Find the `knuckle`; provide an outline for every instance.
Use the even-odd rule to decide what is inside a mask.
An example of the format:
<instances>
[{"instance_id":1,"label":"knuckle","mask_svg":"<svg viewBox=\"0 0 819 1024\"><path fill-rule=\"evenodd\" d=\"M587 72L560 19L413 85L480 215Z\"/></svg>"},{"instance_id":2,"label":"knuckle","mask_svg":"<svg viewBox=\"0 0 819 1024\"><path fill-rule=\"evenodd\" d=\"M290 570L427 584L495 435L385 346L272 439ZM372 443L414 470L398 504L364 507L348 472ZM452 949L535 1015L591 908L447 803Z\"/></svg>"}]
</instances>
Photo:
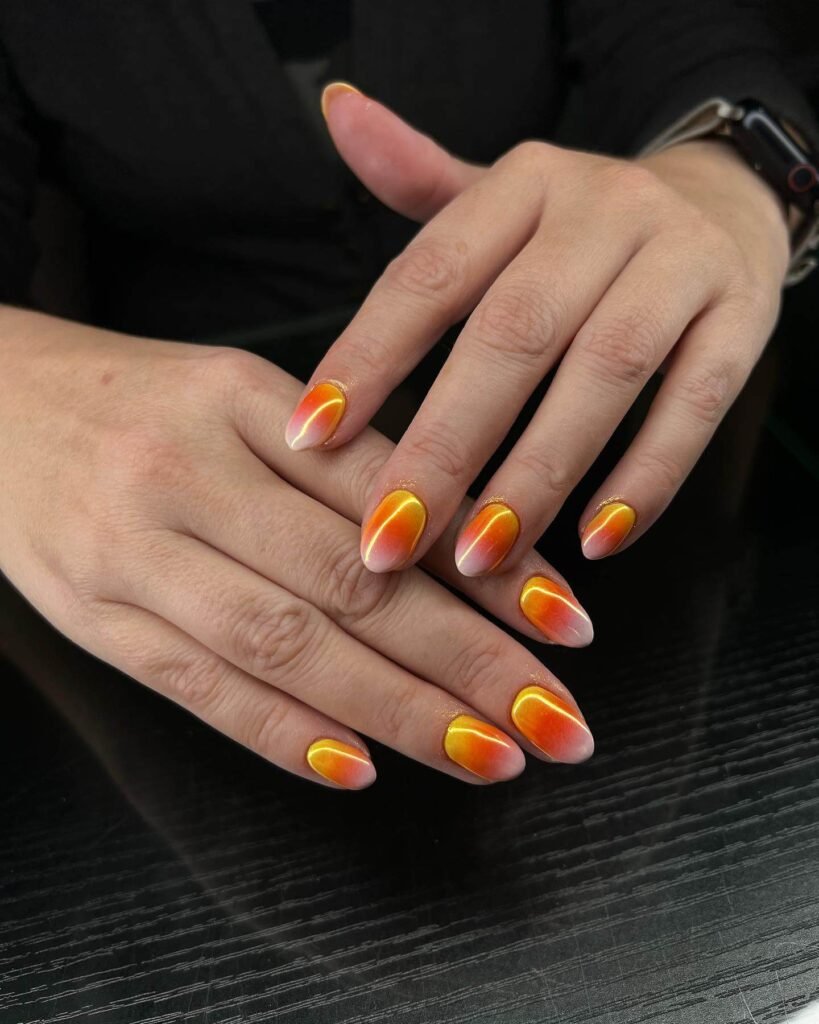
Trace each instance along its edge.
<instances>
[{"instance_id":1,"label":"knuckle","mask_svg":"<svg viewBox=\"0 0 819 1024\"><path fill-rule=\"evenodd\" d=\"M604 190L615 193L630 204L639 205L654 201L667 193L667 188L655 172L641 164L625 160L611 160L601 164L598 171Z\"/></svg>"},{"instance_id":2,"label":"knuckle","mask_svg":"<svg viewBox=\"0 0 819 1024\"><path fill-rule=\"evenodd\" d=\"M387 280L394 287L424 299L444 299L460 284L465 254L457 252L457 248L444 243L426 239L413 242L391 262L386 273Z\"/></svg>"},{"instance_id":3,"label":"knuckle","mask_svg":"<svg viewBox=\"0 0 819 1024\"><path fill-rule=\"evenodd\" d=\"M255 599L240 610L230 628L230 643L239 663L257 678L268 680L286 674L299 664L314 637L315 628L312 610L306 602L293 598L274 603Z\"/></svg>"},{"instance_id":4,"label":"knuckle","mask_svg":"<svg viewBox=\"0 0 819 1024\"><path fill-rule=\"evenodd\" d=\"M579 351L584 354L592 370L606 383L613 381L627 385L642 384L647 380L656 365L662 336L662 329L656 315L647 309L635 309L590 324L579 342Z\"/></svg>"},{"instance_id":5,"label":"knuckle","mask_svg":"<svg viewBox=\"0 0 819 1024\"><path fill-rule=\"evenodd\" d=\"M226 668L218 662L194 657L182 657L173 659L163 666L158 666L158 675L162 680L170 695L179 703L199 714L211 710L220 698Z\"/></svg>"},{"instance_id":6,"label":"knuckle","mask_svg":"<svg viewBox=\"0 0 819 1024\"><path fill-rule=\"evenodd\" d=\"M559 300L554 297L548 298L541 294L536 287L518 284L498 287L489 293L475 311L472 324L478 342L493 352L520 360L527 364L541 364L553 347L566 317L565 310Z\"/></svg>"},{"instance_id":7,"label":"knuckle","mask_svg":"<svg viewBox=\"0 0 819 1024\"><path fill-rule=\"evenodd\" d=\"M251 749L260 752L270 751L274 752L281 747L280 737L287 734L292 708L284 699L277 699L271 704L266 704L264 708L250 717L243 731L242 741Z\"/></svg>"},{"instance_id":8,"label":"knuckle","mask_svg":"<svg viewBox=\"0 0 819 1024\"><path fill-rule=\"evenodd\" d=\"M526 139L515 145L506 156L507 160L526 169L538 169L544 166L545 162L555 148L544 142L534 139Z\"/></svg>"},{"instance_id":9,"label":"knuckle","mask_svg":"<svg viewBox=\"0 0 819 1024\"><path fill-rule=\"evenodd\" d=\"M537 447L527 447L514 455L515 465L522 468L536 480L535 485L539 497L547 496L555 498L562 496L569 490L573 482L565 457L549 446L544 445Z\"/></svg>"},{"instance_id":10,"label":"knuckle","mask_svg":"<svg viewBox=\"0 0 819 1024\"><path fill-rule=\"evenodd\" d=\"M389 456L389 452L377 444L358 444L354 442L346 448L346 457L355 459L350 473L342 473L338 483L344 488L350 504L357 508L363 505L367 495Z\"/></svg>"},{"instance_id":11,"label":"knuckle","mask_svg":"<svg viewBox=\"0 0 819 1024\"><path fill-rule=\"evenodd\" d=\"M323 603L326 612L341 625L359 623L375 614L390 599L398 579L397 573L373 573L366 569L356 546L343 544L326 563L324 569L325 599Z\"/></svg>"},{"instance_id":12,"label":"knuckle","mask_svg":"<svg viewBox=\"0 0 819 1024\"><path fill-rule=\"evenodd\" d=\"M469 461L468 454L461 438L445 425L433 423L415 430L403 445L404 453L408 459L415 463L424 462L446 476L460 481L468 474Z\"/></svg>"},{"instance_id":13,"label":"knuckle","mask_svg":"<svg viewBox=\"0 0 819 1024\"><path fill-rule=\"evenodd\" d=\"M678 396L683 403L698 419L713 425L719 422L729 405L737 373L733 367L725 363L718 366L705 366L682 377L678 385Z\"/></svg>"},{"instance_id":14,"label":"knuckle","mask_svg":"<svg viewBox=\"0 0 819 1024\"><path fill-rule=\"evenodd\" d=\"M390 686L379 702L375 704L373 711L373 717L376 733L376 737L390 744L394 744L406 730L408 722L412 720L416 694L414 685L409 683L402 683Z\"/></svg>"},{"instance_id":15,"label":"knuckle","mask_svg":"<svg viewBox=\"0 0 819 1024\"><path fill-rule=\"evenodd\" d=\"M264 361L250 352L230 347L217 347L210 349L205 349L197 355L196 365L202 380L206 386L233 392L241 388L254 387L263 381Z\"/></svg>"},{"instance_id":16,"label":"knuckle","mask_svg":"<svg viewBox=\"0 0 819 1024\"><path fill-rule=\"evenodd\" d=\"M367 329L363 325L357 324L351 326L335 345L335 354L341 366L355 366L357 373L367 378L381 378L395 361L395 348L383 335Z\"/></svg>"},{"instance_id":17,"label":"knuckle","mask_svg":"<svg viewBox=\"0 0 819 1024\"><path fill-rule=\"evenodd\" d=\"M485 692L488 687L496 683L498 679L498 667L504 664L509 654L504 652L505 643L496 638L486 638L485 629L480 630L481 635L475 635L460 645L448 667L447 678L455 678L458 693L469 699L471 694Z\"/></svg>"},{"instance_id":18,"label":"knuckle","mask_svg":"<svg viewBox=\"0 0 819 1024\"><path fill-rule=\"evenodd\" d=\"M634 464L637 470L650 482L652 487L666 494L674 494L686 476L686 471L678 459L662 448L652 445L634 453Z\"/></svg>"}]
</instances>

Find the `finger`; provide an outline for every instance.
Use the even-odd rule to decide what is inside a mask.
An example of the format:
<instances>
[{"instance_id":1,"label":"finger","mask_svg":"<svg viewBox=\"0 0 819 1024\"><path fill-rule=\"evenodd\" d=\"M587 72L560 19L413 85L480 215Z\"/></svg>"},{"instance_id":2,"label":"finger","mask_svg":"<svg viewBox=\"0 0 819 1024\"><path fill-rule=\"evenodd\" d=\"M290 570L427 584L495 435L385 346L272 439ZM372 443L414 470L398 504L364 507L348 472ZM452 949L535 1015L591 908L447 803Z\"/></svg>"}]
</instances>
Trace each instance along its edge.
<instances>
[{"instance_id":1,"label":"finger","mask_svg":"<svg viewBox=\"0 0 819 1024\"><path fill-rule=\"evenodd\" d=\"M327 86L322 95L322 108L331 137L341 157L364 185L383 203L404 216L423 222L431 218L453 198L484 175L485 169L455 158L429 137L419 132L381 104L363 94L348 83L335 82Z\"/></svg>"},{"instance_id":2,"label":"finger","mask_svg":"<svg viewBox=\"0 0 819 1024\"><path fill-rule=\"evenodd\" d=\"M481 783L506 780L519 775L525 764L521 749L505 733L476 716L473 709L426 681L416 677L345 633L314 606L193 537L178 535L158 547L155 555L164 572L146 574L128 584L132 599L178 627L227 662L331 718L436 769L469 782Z\"/></svg>"},{"instance_id":3,"label":"finger","mask_svg":"<svg viewBox=\"0 0 819 1024\"><path fill-rule=\"evenodd\" d=\"M491 478L476 502L473 515L456 545L456 561L461 572L472 575L497 569L496 550L492 535L504 522L486 524L484 538L476 529L486 518L486 507L511 509L521 525L517 539L502 565L506 572L539 538L599 454L651 375L655 372L695 316L713 299L717 285L703 265L681 276L676 248L659 235L636 253L580 326L540 407L498 471ZM505 497L500 506L497 495Z\"/></svg>"},{"instance_id":4,"label":"finger","mask_svg":"<svg viewBox=\"0 0 819 1024\"><path fill-rule=\"evenodd\" d=\"M336 722L231 665L167 621L143 609L125 604L106 602L99 607L94 626L93 653L158 692L186 708L214 728L286 770L307 780L345 789L362 789L375 781L375 771L367 748L359 737Z\"/></svg>"},{"instance_id":5,"label":"finger","mask_svg":"<svg viewBox=\"0 0 819 1024\"><path fill-rule=\"evenodd\" d=\"M297 382L269 364L253 359L251 373L242 376L242 386L233 390L233 416L238 433L237 444L247 445L266 465L276 470L298 490L309 495L354 523L360 523L365 496L395 446L388 439L371 429L342 449L332 452L318 450L295 454L287 446L282 438L283 410L298 387ZM459 590L500 620L532 639L564 643L571 635L564 622L567 602L576 603L579 616L588 622L588 616L563 576L533 549L525 554L514 570L500 575L471 579L459 574L453 559L454 541L470 506L463 501L459 512L424 558L424 567ZM521 599L527 592L529 579L549 579L558 589L558 598L549 606L538 603L529 620L521 607ZM583 629L576 617L575 628ZM587 640L592 639L587 625Z\"/></svg>"},{"instance_id":6,"label":"finger","mask_svg":"<svg viewBox=\"0 0 819 1024\"><path fill-rule=\"evenodd\" d=\"M587 216L575 215L569 220L556 210L553 228L548 221L514 262L496 280L469 319L449 359L377 480L365 511L365 525L362 532L362 558L369 569L378 573L404 567L423 555L451 519L475 476L509 431L531 393L561 355L569 340L631 256L636 243L632 233L607 231ZM519 517L494 503L497 519L488 527L491 534L500 526L511 539ZM461 553L462 571L472 563L484 540ZM422 534L413 531L421 509L426 511ZM596 246L576 244L578 238L598 240ZM412 481L412 490L401 482ZM493 549L493 565L499 561Z\"/></svg>"},{"instance_id":7,"label":"finger","mask_svg":"<svg viewBox=\"0 0 819 1024\"><path fill-rule=\"evenodd\" d=\"M738 319L735 309L719 304L698 317L683 337L642 427L630 447L586 508L580 520L582 548L587 558L598 559L626 549L660 517L699 458L718 425L744 385L769 336L775 317L746 315Z\"/></svg>"},{"instance_id":8,"label":"finger","mask_svg":"<svg viewBox=\"0 0 819 1024\"><path fill-rule=\"evenodd\" d=\"M286 440L296 450L330 444L334 448L347 442L365 426L389 394L430 349L448 327L466 317L495 278L529 240L538 222L543 178L530 170L528 176L503 174L502 161L471 188L455 197L386 269L355 316L319 364L287 425ZM328 405L328 394L336 400Z\"/></svg>"},{"instance_id":9,"label":"finger","mask_svg":"<svg viewBox=\"0 0 819 1024\"><path fill-rule=\"evenodd\" d=\"M237 464L237 481L226 479L224 488L214 494L207 518L195 506L186 525L203 540L317 608L349 634L417 676L439 686L503 728L513 726L521 691L535 685L550 692L552 703L540 718L558 715L564 736L558 752L552 743L546 753L554 759L580 761L590 756L593 745L588 727L570 693L527 649L420 570L388 576L369 573L357 556L356 527L327 508L272 476L260 462L256 468ZM540 579L520 614L539 606L540 619L556 630L562 642L576 646L589 641L579 633L592 628L587 616L563 597L552 580ZM299 552L299 559L280 556L283 550ZM537 731L542 739L545 723Z\"/></svg>"}]
</instances>

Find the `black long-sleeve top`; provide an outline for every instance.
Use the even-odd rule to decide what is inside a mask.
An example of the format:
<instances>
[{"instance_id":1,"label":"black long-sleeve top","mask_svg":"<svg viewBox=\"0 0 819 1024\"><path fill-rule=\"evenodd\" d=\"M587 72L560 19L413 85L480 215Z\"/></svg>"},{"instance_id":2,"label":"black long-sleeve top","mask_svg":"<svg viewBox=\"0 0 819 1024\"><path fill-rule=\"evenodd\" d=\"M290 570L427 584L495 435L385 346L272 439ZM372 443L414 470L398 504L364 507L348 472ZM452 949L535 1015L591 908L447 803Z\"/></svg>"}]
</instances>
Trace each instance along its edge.
<instances>
[{"instance_id":1,"label":"black long-sleeve top","mask_svg":"<svg viewBox=\"0 0 819 1024\"><path fill-rule=\"evenodd\" d=\"M409 236L412 228L368 198L332 151L287 67L313 58L297 40L320 38L329 3L279 1L266 11L247 0L2 0L0 7L0 300L25 304L36 258L29 221L37 180L54 180L70 193L84 216L91 292L89 319L121 330L166 337L205 336L360 300L383 264ZM677 117L711 95L760 98L815 139L819 134L805 99L783 71L774 36L761 16L759 3L727 0L415 0L411 3L352 0L342 40L330 40L319 65L324 78L346 77L464 158L487 163L524 138L550 138L616 154L631 155ZM294 43L294 17L308 26Z\"/></svg>"}]
</instances>

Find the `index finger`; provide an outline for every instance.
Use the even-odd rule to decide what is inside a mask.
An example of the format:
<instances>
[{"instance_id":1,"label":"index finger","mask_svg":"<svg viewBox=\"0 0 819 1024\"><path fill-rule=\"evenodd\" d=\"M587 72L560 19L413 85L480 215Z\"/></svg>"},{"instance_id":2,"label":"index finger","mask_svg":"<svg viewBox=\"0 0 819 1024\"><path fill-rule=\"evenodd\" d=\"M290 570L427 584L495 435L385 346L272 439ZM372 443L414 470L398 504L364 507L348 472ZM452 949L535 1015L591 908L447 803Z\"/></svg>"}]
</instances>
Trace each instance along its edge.
<instances>
[{"instance_id":1,"label":"index finger","mask_svg":"<svg viewBox=\"0 0 819 1024\"><path fill-rule=\"evenodd\" d=\"M464 318L501 270L527 242L537 222L537 204L520 202L521 182L491 170L478 182L452 200L388 266L351 322L319 363L286 427L286 441L292 449L343 445L363 429L386 398L450 326Z\"/></svg>"},{"instance_id":2,"label":"index finger","mask_svg":"<svg viewBox=\"0 0 819 1024\"><path fill-rule=\"evenodd\" d=\"M294 454L283 440L284 411L298 388L298 382L277 368L254 359L257 380L246 378L242 387L236 391L235 422L243 441L267 464L297 488L357 524L361 522L366 499L374 481L396 445L370 427L341 450L330 452L321 449ZM423 566L518 632L535 640L583 647L594 639L591 619L563 576L532 548L513 569L504 574L470 578L459 573L452 556L456 537L471 506L465 500L445 531L423 559Z\"/></svg>"}]
</instances>

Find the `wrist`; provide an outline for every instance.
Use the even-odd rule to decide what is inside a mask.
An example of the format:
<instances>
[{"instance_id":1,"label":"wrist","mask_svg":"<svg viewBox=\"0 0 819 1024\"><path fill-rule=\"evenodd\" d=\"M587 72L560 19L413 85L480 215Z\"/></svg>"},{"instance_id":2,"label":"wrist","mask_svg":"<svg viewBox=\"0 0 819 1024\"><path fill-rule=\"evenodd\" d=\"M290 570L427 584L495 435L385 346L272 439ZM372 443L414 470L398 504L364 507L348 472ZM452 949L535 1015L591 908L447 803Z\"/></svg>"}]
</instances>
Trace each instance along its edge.
<instances>
[{"instance_id":1,"label":"wrist","mask_svg":"<svg viewBox=\"0 0 819 1024\"><path fill-rule=\"evenodd\" d=\"M729 140L716 137L705 137L679 143L659 152L640 158L638 162L650 168L667 183L700 206L742 241L750 242L755 252L758 247L774 260L784 276L791 253L789 212L784 202L769 184L748 165Z\"/></svg>"}]
</instances>

